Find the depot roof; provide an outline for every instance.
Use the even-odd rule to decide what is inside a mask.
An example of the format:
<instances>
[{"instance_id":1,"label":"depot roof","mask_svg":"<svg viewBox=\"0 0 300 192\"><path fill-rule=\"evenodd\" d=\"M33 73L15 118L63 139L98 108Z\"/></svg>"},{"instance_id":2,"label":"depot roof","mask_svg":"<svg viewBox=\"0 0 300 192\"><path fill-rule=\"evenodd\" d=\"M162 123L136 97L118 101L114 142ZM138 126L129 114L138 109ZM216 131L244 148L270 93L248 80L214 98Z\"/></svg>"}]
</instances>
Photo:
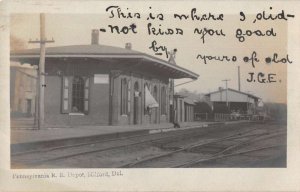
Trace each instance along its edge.
<instances>
[{"instance_id":1,"label":"depot roof","mask_svg":"<svg viewBox=\"0 0 300 192\"><path fill-rule=\"evenodd\" d=\"M199 75L191 71L181 67L177 65L174 65L166 61L152 56L141 52L135 51L131 49L110 46L104 45L93 44L89 45L73 45L67 46L47 47L46 52L46 59L49 58L93 58L127 59L139 59L146 62L141 62L142 64L147 65L151 62L153 68L157 68L157 70L161 70L165 71L170 74L170 78L178 79L181 78L185 78L198 79ZM11 60L18 61L22 63L35 63L39 60L40 54L40 48L34 49L29 49L14 51L11 52Z\"/></svg>"}]
</instances>

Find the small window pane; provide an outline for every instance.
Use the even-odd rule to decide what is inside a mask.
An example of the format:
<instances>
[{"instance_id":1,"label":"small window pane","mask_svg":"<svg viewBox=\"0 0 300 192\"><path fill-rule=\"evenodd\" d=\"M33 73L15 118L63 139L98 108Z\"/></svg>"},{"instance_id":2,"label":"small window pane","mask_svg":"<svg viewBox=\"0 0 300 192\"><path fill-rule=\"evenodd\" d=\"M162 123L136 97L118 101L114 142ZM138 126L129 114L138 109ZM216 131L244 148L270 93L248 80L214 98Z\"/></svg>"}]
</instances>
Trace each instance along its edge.
<instances>
[{"instance_id":1,"label":"small window pane","mask_svg":"<svg viewBox=\"0 0 300 192\"><path fill-rule=\"evenodd\" d=\"M64 100L63 104L64 110L68 110L68 100Z\"/></svg>"},{"instance_id":2,"label":"small window pane","mask_svg":"<svg viewBox=\"0 0 300 192\"><path fill-rule=\"evenodd\" d=\"M86 79L85 84L86 89L88 86L89 88L89 79Z\"/></svg>"},{"instance_id":3,"label":"small window pane","mask_svg":"<svg viewBox=\"0 0 300 192\"><path fill-rule=\"evenodd\" d=\"M65 78L64 85L66 87L68 87L69 83L68 78Z\"/></svg>"},{"instance_id":4,"label":"small window pane","mask_svg":"<svg viewBox=\"0 0 300 192\"><path fill-rule=\"evenodd\" d=\"M76 76L73 78L72 89L72 112L83 112L84 108L84 82L83 78Z\"/></svg>"},{"instance_id":5,"label":"small window pane","mask_svg":"<svg viewBox=\"0 0 300 192\"><path fill-rule=\"evenodd\" d=\"M68 89L64 89L64 99L68 99Z\"/></svg>"},{"instance_id":6,"label":"small window pane","mask_svg":"<svg viewBox=\"0 0 300 192\"><path fill-rule=\"evenodd\" d=\"M84 94L84 98L87 99L88 97L89 92L88 89L85 89Z\"/></svg>"},{"instance_id":7,"label":"small window pane","mask_svg":"<svg viewBox=\"0 0 300 192\"><path fill-rule=\"evenodd\" d=\"M85 100L84 105L84 110L87 111L88 111L88 102L89 101Z\"/></svg>"}]
</instances>

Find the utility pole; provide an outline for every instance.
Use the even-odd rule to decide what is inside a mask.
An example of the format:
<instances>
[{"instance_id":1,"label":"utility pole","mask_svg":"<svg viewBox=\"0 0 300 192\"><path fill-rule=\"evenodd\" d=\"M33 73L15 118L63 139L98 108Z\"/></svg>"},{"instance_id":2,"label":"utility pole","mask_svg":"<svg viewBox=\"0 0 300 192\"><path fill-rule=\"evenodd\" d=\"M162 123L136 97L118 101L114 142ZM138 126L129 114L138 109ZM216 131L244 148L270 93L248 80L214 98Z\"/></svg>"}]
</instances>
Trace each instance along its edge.
<instances>
[{"instance_id":1,"label":"utility pole","mask_svg":"<svg viewBox=\"0 0 300 192\"><path fill-rule=\"evenodd\" d=\"M238 90L241 91L240 77L240 66L238 66Z\"/></svg>"},{"instance_id":2,"label":"utility pole","mask_svg":"<svg viewBox=\"0 0 300 192\"><path fill-rule=\"evenodd\" d=\"M226 87L226 104L228 108L228 86L227 82L231 80L229 79L225 79L221 81L225 81Z\"/></svg>"},{"instance_id":3,"label":"utility pole","mask_svg":"<svg viewBox=\"0 0 300 192\"><path fill-rule=\"evenodd\" d=\"M42 13L40 15L40 40L34 40L36 41L29 40L29 43L39 43L40 45L40 55L38 71L38 83L37 81L38 87L38 91L37 89L38 95L38 122L37 120L38 125L38 129L39 129L44 126L45 115L44 114L44 91L46 87L45 80L45 65L46 43L53 43L54 41L53 39L48 41L46 38L45 30L46 32L45 25L45 15L46 14Z\"/></svg>"},{"instance_id":4,"label":"utility pole","mask_svg":"<svg viewBox=\"0 0 300 192\"><path fill-rule=\"evenodd\" d=\"M175 98L174 100L175 88L174 79L170 79L169 81L170 87L171 98L169 98L171 101L172 108L170 116L172 116L172 123L177 122L178 120L176 116L177 116L177 109L175 109ZM170 57L168 61L170 64L175 65L176 65L175 59L176 55L177 49L175 49L173 50L168 52L168 54Z\"/></svg>"}]
</instances>

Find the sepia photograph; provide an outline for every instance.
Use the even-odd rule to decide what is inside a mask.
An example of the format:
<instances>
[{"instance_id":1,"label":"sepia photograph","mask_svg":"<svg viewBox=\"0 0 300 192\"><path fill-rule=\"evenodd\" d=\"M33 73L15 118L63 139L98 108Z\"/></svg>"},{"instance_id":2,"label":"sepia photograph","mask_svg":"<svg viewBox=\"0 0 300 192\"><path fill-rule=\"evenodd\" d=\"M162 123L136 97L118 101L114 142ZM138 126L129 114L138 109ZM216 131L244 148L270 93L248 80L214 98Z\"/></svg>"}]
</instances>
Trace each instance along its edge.
<instances>
[{"instance_id":1,"label":"sepia photograph","mask_svg":"<svg viewBox=\"0 0 300 192\"><path fill-rule=\"evenodd\" d=\"M198 55L195 59L190 52L196 52L197 44L182 43L176 47L172 36L166 41L165 35L176 35L171 28L157 36L154 31L161 30L156 21L148 23L146 32L155 35L155 40L151 42L137 40L134 34L140 23L133 23L128 26L111 25L104 15L59 15L42 13L29 15L12 15L10 39L11 48L10 61L11 151L11 167L15 169L38 168L125 168L228 167L286 167L287 106L286 101L286 65L273 64L277 74L265 74L267 69L258 74L246 73L244 64L235 58ZM124 20L133 17L142 17L143 15L124 12L117 5L105 8L110 19L117 17ZM280 44L273 49L286 52L286 23L281 21L276 29L285 32L279 37ZM108 39L105 30L110 30L112 35L123 33L118 39ZM195 63L200 57L209 64L186 65L188 63ZM158 40L164 41L174 49L156 45ZM217 15L211 15L209 23L213 23ZM150 45L146 51L138 49L144 45ZM196 10L192 10L192 17L198 18ZM239 20L237 16L228 16L230 20ZM217 49L207 53L213 54L221 51ZM272 43L258 49L270 48ZM174 18L178 20L183 18L174 14ZM269 50L263 54L270 54L274 50ZM273 90L280 93L273 96ZM109 29L101 28L107 25ZM195 21L186 21L190 24ZM99 28L94 28L100 23ZM217 44L218 40L211 43Z\"/></svg>"},{"instance_id":2,"label":"sepia photograph","mask_svg":"<svg viewBox=\"0 0 300 192\"><path fill-rule=\"evenodd\" d=\"M300 93L298 89L300 68L298 64L300 59L300 33L298 9L300 1L230 1L226 0L208 1L185 1L171 0L163 1L43 0L0 0L0 191L28 191L32 192L61 191L253 191L300 191L300 169L299 104Z\"/></svg>"}]
</instances>

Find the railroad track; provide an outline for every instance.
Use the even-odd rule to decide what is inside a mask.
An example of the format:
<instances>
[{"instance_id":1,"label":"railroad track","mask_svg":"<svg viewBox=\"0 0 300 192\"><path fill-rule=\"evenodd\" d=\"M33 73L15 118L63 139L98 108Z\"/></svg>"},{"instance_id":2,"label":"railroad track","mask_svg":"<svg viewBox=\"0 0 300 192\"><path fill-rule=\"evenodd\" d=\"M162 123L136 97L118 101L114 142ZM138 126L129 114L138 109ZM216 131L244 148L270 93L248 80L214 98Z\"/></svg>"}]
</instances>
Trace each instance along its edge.
<instances>
[{"instance_id":1,"label":"railroad track","mask_svg":"<svg viewBox=\"0 0 300 192\"><path fill-rule=\"evenodd\" d=\"M13 157L22 156L22 155L38 153L43 153L51 151L67 149L79 147L88 146L90 145L102 143L114 141L120 141L125 140L138 138L137 139L144 137L149 137L159 135L163 134L162 133L162 132L157 132L157 133L146 134L130 136L117 138L100 140L101 141L96 141L83 143L68 145L60 146L56 147L46 148L35 150L24 151L20 152L15 152L17 153L12 152L11 155ZM174 135L170 136L182 136L192 134L189 132L195 133L200 132L198 133L203 132L203 130L199 130L199 127L195 126L195 127L187 129L183 129L173 130L169 132L174 132ZM209 128L205 127L207 129L211 129L213 130L223 125L224 124L217 124L210 127ZM180 133L178 132L185 132L184 134ZM242 123L245 124L249 124L248 122L246 123ZM163 132L163 133L166 133L167 132Z\"/></svg>"},{"instance_id":2,"label":"railroad track","mask_svg":"<svg viewBox=\"0 0 300 192\"><path fill-rule=\"evenodd\" d=\"M264 133L249 134L241 135L240 133L206 142L202 142L195 144L184 146L178 147L178 149L167 153L155 156L154 156L134 162L126 164L120 167L126 168L135 167L149 167L164 158L164 161L171 162L173 161L171 160L166 160L166 158L168 158L172 159L174 154L178 153L182 153L189 152L195 149L196 148L203 148L208 146L209 145L218 143L226 141L232 141L237 139L248 138L250 138L245 141L238 142L228 146L223 149L222 150L210 155L210 157L200 158L196 160L187 160L189 161L184 160L185 162L180 164L167 166L172 168L179 167L187 167L190 165L196 164L197 163L216 159L217 158L227 157L230 156L237 155L240 153L235 153L227 154L228 152L240 147L249 143L266 139L283 135L287 134L284 132L279 132L274 134ZM241 154L246 152L240 152ZM251 152L251 149L250 151L247 152Z\"/></svg>"},{"instance_id":3,"label":"railroad track","mask_svg":"<svg viewBox=\"0 0 300 192\"><path fill-rule=\"evenodd\" d=\"M205 132L205 130L196 128L189 130L180 130L176 132L172 133L159 134L159 133L148 135L150 134L143 135L126 137L122 138L101 141L64 146L46 149L13 154L12 155L13 160L14 164L25 165L31 167L38 166L50 162L89 154L108 151L137 145L162 141L177 140L189 136L193 137L197 137ZM209 131L214 131L220 128L218 127L212 127ZM36 158L33 157L36 156Z\"/></svg>"},{"instance_id":4,"label":"railroad track","mask_svg":"<svg viewBox=\"0 0 300 192\"><path fill-rule=\"evenodd\" d=\"M172 167L172 168L187 167L192 167L200 163L202 163L212 161L219 159L225 158L233 156L243 155L244 154L248 154L254 152L265 150L276 148L279 148L287 146L285 145L271 145L273 146L261 147L256 148L249 150L241 151L228 154L224 155L214 156L210 158L202 159L198 159L198 160L185 163L173 166Z\"/></svg>"},{"instance_id":5,"label":"railroad track","mask_svg":"<svg viewBox=\"0 0 300 192\"><path fill-rule=\"evenodd\" d=\"M59 163L60 161L64 161L75 158L87 158L96 154L102 158L106 155L102 153L112 153L115 151L125 150L144 145L149 146L147 145L154 146L168 144L179 141L183 141L188 138L190 140L195 140L194 144L185 146L177 147L169 152L170 151L164 151L157 155L152 155L145 159L136 158L140 163L135 162L123 163L116 167L132 167L146 161L157 159L180 152L190 150L205 144L219 142L223 140L237 139L244 137L249 133L262 128L261 127L253 128L253 126L242 128L239 125L231 126L223 133L220 127L214 127L202 129L194 129L181 131L177 131L173 133L143 135L127 137L116 139L94 142L75 145L58 147L54 148L36 151L31 151L26 153L14 154L12 156L14 160L13 166L23 165L20 167L31 167L31 168L50 165L54 162ZM210 139L209 142L201 138L204 134L205 136L210 135L220 135L224 137L217 139ZM267 132L263 132L265 133L248 134L248 137L253 137L267 134ZM217 133L214 132L218 129ZM199 144L199 138L201 141Z\"/></svg>"},{"instance_id":6,"label":"railroad track","mask_svg":"<svg viewBox=\"0 0 300 192\"><path fill-rule=\"evenodd\" d=\"M254 152L272 149L275 148L279 148L287 146L284 144L274 144L267 146L263 146L253 147L250 149L244 149L243 146L248 144L248 145L254 142L264 141L268 139L273 139L271 138L279 137L287 134L284 132L279 132L274 134L266 135L261 135L260 137L243 141L233 145L228 146L227 148L219 152L214 154L207 158L202 158L196 159L172 166L172 168L183 167L192 167L200 163L202 163L212 161L219 159L235 156L247 154Z\"/></svg>"}]
</instances>

